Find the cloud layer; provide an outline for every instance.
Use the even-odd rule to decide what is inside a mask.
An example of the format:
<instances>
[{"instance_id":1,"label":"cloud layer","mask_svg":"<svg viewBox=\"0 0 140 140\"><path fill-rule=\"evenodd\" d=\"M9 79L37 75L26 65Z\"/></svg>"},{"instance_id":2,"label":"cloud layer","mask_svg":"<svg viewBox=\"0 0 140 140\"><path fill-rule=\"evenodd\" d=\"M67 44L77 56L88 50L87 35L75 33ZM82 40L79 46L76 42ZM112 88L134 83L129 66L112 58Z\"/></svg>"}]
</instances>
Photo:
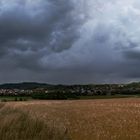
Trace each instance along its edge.
<instances>
[{"instance_id":1,"label":"cloud layer","mask_svg":"<svg viewBox=\"0 0 140 140\"><path fill-rule=\"evenodd\" d=\"M21 0L1 0L0 5L0 63L1 67L0 72L0 82L35 81L54 83L92 83L125 82L133 80L139 80L140 76L139 67L140 69L140 26L139 28L140 20L140 3L136 0L120 0L116 1L112 0L69 0L71 1L63 0L26 0L22 2Z\"/></svg>"}]
</instances>

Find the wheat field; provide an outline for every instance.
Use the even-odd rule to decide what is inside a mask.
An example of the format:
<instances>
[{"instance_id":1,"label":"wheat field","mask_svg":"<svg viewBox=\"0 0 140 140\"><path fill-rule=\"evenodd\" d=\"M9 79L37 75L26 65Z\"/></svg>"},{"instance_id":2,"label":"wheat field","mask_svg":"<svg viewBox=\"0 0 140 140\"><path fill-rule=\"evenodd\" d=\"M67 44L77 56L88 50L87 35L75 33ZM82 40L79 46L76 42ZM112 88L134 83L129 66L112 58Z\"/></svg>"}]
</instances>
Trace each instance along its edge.
<instances>
[{"instance_id":1,"label":"wheat field","mask_svg":"<svg viewBox=\"0 0 140 140\"><path fill-rule=\"evenodd\" d=\"M0 139L3 140L48 140L140 140L140 99L136 98L132 98L130 99L112 99L90 100L82 100L60 101L38 101L16 102L9 102L0 104Z\"/></svg>"}]
</instances>

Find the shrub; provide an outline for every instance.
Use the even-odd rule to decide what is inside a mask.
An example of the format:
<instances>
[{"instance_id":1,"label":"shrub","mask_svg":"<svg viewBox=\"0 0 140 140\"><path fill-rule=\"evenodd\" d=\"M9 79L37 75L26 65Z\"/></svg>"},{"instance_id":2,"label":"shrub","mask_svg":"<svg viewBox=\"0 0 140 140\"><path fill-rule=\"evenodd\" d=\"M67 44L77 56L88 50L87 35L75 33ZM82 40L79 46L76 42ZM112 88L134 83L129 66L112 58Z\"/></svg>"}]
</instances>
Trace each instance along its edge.
<instances>
[{"instance_id":1,"label":"shrub","mask_svg":"<svg viewBox=\"0 0 140 140\"><path fill-rule=\"evenodd\" d=\"M7 102L7 99L2 99L1 102Z\"/></svg>"},{"instance_id":2,"label":"shrub","mask_svg":"<svg viewBox=\"0 0 140 140\"><path fill-rule=\"evenodd\" d=\"M15 96L14 101L18 101L18 98L16 97Z\"/></svg>"},{"instance_id":3,"label":"shrub","mask_svg":"<svg viewBox=\"0 0 140 140\"><path fill-rule=\"evenodd\" d=\"M23 101L23 100L20 96L19 101Z\"/></svg>"},{"instance_id":4,"label":"shrub","mask_svg":"<svg viewBox=\"0 0 140 140\"><path fill-rule=\"evenodd\" d=\"M53 100L51 99L55 100L59 100L74 99L79 99L79 98L76 94L67 92L55 91L56 92L52 92L45 94L47 93L36 93L32 95L32 98L35 99L41 99L44 100L42 99L46 100L44 99Z\"/></svg>"}]
</instances>

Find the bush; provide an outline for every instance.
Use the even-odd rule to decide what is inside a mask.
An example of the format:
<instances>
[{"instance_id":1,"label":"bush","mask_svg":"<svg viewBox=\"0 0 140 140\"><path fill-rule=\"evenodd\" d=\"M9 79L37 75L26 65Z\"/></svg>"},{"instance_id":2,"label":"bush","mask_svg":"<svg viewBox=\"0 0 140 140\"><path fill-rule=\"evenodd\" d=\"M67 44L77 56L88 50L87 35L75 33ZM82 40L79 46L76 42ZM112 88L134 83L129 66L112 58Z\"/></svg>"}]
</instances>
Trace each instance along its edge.
<instances>
[{"instance_id":1,"label":"bush","mask_svg":"<svg viewBox=\"0 0 140 140\"><path fill-rule=\"evenodd\" d=\"M1 102L7 102L7 99L2 99Z\"/></svg>"},{"instance_id":2,"label":"bush","mask_svg":"<svg viewBox=\"0 0 140 140\"><path fill-rule=\"evenodd\" d=\"M21 98L19 98L19 101L23 101L23 99Z\"/></svg>"},{"instance_id":3,"label":"bush","mask_svg":"<svg viewBox=\"0 0 140 140\"><path fill-rule=\"evenodd\" d=\"M18 101L17 97L15 97L14 101Z\"/></svg>"},{"instance_id":4,"label":"bush","mask_svg":"<svg viewBox=\"0 0 140 140\"><path fill-rule=\"evenodd\" d=\"M79 97L75 94L67 92L69 93L65 93L60 91L54 91L56 92L52 92L45 94L47 93L36 93L32 95L32 98L35 99L41 99L44 100L42 99L55 100L59 100L74 99L79 99Z\"/></svg>"}]
</instances>

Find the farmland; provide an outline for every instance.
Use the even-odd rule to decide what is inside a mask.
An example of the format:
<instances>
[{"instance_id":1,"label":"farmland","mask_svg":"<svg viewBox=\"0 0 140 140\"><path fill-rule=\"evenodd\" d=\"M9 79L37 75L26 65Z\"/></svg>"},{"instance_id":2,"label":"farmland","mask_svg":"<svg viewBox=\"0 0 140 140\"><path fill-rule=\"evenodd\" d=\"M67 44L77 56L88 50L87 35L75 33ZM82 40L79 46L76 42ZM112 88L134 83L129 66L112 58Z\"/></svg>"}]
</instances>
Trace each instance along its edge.
<instances>
[{"instance_id":1,"label":"farmland","mask_svg":"<svg viewBox=\"0 0 140 140\"><path fill-rule=\"evenodd\" d=\"M0 104L0 138L3 140L13 139L14 140L18 139L41 140L75 140L135 140L139 140L140 134L140 98L123 98L121 99L106 99L84 100L77 100L43 101L35 100L24 102L8 102Z\"/></svg>"}]
</instances>

